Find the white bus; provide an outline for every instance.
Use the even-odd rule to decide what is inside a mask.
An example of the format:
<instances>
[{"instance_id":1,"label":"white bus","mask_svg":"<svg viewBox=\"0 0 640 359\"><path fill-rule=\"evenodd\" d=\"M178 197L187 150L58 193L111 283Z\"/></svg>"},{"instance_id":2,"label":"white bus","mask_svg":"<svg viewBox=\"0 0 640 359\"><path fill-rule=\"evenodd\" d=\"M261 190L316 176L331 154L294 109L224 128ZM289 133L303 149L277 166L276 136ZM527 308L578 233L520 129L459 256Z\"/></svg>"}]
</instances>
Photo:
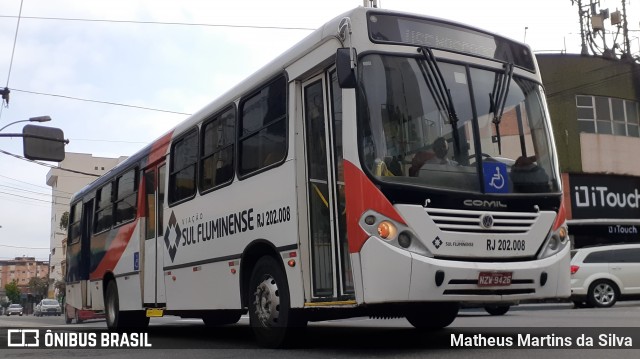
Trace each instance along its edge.
<instances>
[{"instance_id":1,"label":"white bus","mask_svg":"<svg viewBox=\"0 0 640 359\"><path fill-rule=\"evenodd\" d=\"M208 326L236 323L245 312L260 343L270 346L281 345L294 328L312 321L358 316L405 317L416 328L442 328L454 321L461 303L510 303L516 301L570 296L569 251L560 178L552 132L539 70L529 46L475 28L425 16L359 7L330 21L236 87L76 194L71 204L67 260L66 302L75 309L105 311L109 329L148 325L149 317L169 315L203 319Z\"/></svg>"}]
</instances>

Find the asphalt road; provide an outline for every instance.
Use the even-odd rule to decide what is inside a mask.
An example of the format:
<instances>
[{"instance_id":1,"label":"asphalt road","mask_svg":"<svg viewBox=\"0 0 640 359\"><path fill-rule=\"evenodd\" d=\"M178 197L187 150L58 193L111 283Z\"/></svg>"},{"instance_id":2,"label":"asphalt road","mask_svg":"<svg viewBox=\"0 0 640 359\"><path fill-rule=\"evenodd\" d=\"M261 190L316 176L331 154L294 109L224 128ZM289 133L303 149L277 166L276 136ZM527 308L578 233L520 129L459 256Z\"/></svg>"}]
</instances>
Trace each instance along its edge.
<instances>
[{"instance_id":1,"label":"asphalt road","mask_svg":"<svg viewBox=\"0 0 640 359\"><path fill-rule=\"evenodd\" d=\"M242 318L238 324L214 331L206 331L200 320L169 317L151 319L150 334L156 349L0 349L0 357L5 358L102 358L151 359L176 358L243 358L247 357L274 358L370 358L490 358L601 358L640 358L640 349L622 349L628 342L613 343L615 348L599 349L599 336L609 341L614 333L618 340L629 337L634 348L640 348L640 302L621 302L612 308L602 309L575 309L569 304L529 304L515 307L504 316L491 316L480 309L464 309L450 327L438 332L421 332L414 330L405 319L377 320L365 318L313 323L299 335L298 341L289 350L271 350L259 348L255 342L246 318ZM0 341L6 341L5 328L64 328L67 332L105 329L105 320L91 321L78 325L74 324L65 326L63 317L43 317L0 317ZM527 334L532 341L551 337L550 342L557 341L550 349L539 349L529 340L523 348L513 349L518 345L489 346L486 338L515 338ZM557 338L568 338L575 342L580 336L596 340L588 349L562 349ZM452 345L452 340L458 340L458 346Z\"/></svg>"}]
</instances>

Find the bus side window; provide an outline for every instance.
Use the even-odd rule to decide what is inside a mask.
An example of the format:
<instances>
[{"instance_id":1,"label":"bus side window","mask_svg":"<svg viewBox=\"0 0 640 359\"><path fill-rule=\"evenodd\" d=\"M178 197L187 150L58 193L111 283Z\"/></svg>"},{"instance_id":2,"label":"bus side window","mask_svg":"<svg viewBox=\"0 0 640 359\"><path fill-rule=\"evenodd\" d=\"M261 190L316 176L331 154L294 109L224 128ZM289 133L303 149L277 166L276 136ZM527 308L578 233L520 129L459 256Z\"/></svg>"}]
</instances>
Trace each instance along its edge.
<instances>
[{"instance_id":1,"label":"bus side window","mask_svg":"<svg viewBox=\"0 0 640 359\"><path fill-rule=\"evenodd\" d=\"M198 155L198 133L197 128L195 128L188 132L181 138L175 141L172 146L171 155L171 161L169 185L169 202L170 204L190 198L196 195L196 174Z\"/></svg>"},{"instance_id":2,"label":"bus side window","mask_svg":"<svg viewBox=\"0 0 640 359\"><path fill-rule=\"evenodd\" d=\"M280 76L240 103L240 120L238 137L239 155L238 171L240 175L246 175L282 161L286 157L287 119L287 101L286 80L284 76Z\"/></svg>"},{"instance_id":3,"label":"bus side window","mask_svg":"<svg viewBox=\"0 0 640 359\"><path fill-rule=\"evenodd\" d=\"M229 182L233 179L234 152L235 132L235 112L232 107L218 116L214 117L203 124L200 166L200 179L199 183L201 191L206 191Z\"/></svg>"},{"instance_id":4,"label":"bus side window","mask_svg":"<svg viewBox=\"0 0 640 359\"><path fill-rule=\"evenodd\" d=\"M113 214L112 191L112 183L110 182L98 190L96 197L95 215L94 226L94 233L98 233L111 228L113 221Z\"/></svg>"}]
</instances>

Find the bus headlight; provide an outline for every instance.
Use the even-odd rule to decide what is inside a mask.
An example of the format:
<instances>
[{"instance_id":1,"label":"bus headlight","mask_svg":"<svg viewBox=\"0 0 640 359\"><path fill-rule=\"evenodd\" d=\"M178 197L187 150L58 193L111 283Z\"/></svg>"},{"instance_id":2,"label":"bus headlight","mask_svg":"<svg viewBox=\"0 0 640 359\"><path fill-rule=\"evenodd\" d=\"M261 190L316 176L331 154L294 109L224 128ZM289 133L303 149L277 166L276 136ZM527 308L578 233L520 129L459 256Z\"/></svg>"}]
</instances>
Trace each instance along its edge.
<instances>
[{"instance_id":1,"label":"bus headlight","mask_svg":"<svg viewBox=\"0 0 640 359\"><path fill-rule=\"evenodd\" d=\"M425 256L433 257L433 256L415 233L410 228L403 224L395 221L374 211L367 211L362 216L359 223L362 229L371 237L376 237L381 239L385 242L396 247Z\"/></svg>"},{"instance_id":2,"label":"bus headlight","mask_svg":"<svg viewBox=\"0 0 640 359\"><path fill-rule=\"evenodd\" d=\"M568 237L568 232L566 226L564 224L557 229L550 231L540 253L538 257L539 259L546 258L562 251L566 246L569 242Z\"/></svg>"}]
</instances>

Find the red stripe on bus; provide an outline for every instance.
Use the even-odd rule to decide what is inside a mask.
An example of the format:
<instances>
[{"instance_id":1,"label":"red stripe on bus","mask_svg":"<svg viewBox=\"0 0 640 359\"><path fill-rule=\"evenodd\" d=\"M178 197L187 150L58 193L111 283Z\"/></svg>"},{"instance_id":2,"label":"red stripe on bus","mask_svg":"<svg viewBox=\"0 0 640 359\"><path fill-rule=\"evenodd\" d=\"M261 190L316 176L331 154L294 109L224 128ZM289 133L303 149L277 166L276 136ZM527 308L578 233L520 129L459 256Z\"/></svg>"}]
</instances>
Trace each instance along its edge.
<instances>
[{"instance_id":1,"label":"red stripe on bus","mask_svg":"<svg viewBox=\"0 0 640 359\"><path fill-rule=\"evenodd\" d=\"M107 272L113 272L122 255L131 239L132 235L139 220L136 220L128 224L124 225L118 229L114 239L112 241L104 256L95 270L90 275L90 280L97 280L102 279Z\"/></svg>"},{"instance_id":2,"label":"red stripe on bus","mask_svg":"<svg viewBox=\"0 0 640 359\"><path fill-rule=\"evenodd\" d=\"M152 164L157 161L164 158L166 156L168 147L170 143L172 137L173 131L170 131L164 135L152 144L147 163Z\"/></svg>"},{"instance_id":3,"label":"red stripe on bus","mask_svg":"<svg viewBox=\"0 0 640 359\"><path fill-rule=\"evenodd\" d=\"M405 222L393 206L383 194L369 179L362 171L349 161L344 160L345 193L347 225L347 234L350 253L358 253L368 238L368 234L359 226L359 221L363 213L369 210L373 210L395 221L405 224Z\"/></svg>"}]
</instances>

